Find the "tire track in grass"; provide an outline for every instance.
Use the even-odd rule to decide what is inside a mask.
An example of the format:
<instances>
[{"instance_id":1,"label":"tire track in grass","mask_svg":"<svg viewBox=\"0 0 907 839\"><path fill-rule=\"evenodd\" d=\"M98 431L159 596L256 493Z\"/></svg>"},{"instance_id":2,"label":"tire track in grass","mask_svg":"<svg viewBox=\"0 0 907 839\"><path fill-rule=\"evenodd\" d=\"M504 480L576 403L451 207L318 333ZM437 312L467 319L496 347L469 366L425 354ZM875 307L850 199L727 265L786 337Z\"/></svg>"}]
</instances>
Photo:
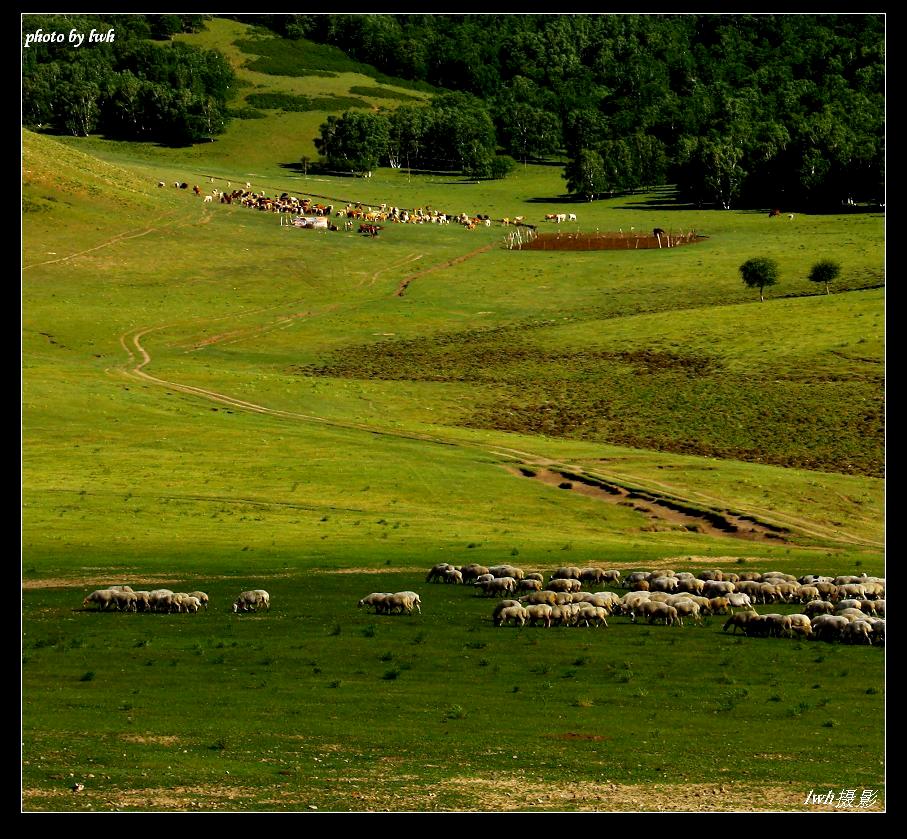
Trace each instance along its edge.
<instances>
[{"instance_id":1,"label":"tire track in grass","mask_svg":"<svg viewBox=\"0 0 907 839\"><path fill-rule=\"evenodd\" d=\"M538 467L548 467L582 473L622 486L629 480L638 488L656 493L667 492L672 499L693 501L723 509L727 507L727 500L693 490L685 490L683 495L672 485L650 479L629 478L605 472L599 469L591 470L576 464L565 463L518 450L504 447L495 447L494 454L523 461ZM734 515L745 514L758 515L762 522L794 528L806 535L854 545L880 548L884 546L884 542L867 539L839 530L832 529L800 517L757 506L748 505L734 511Z\"/></svg>"},{"instance_id":2,"label":"tire track in grass","mask_svg":"<svg viewBox=\"0 0 907 839\"><path fill-rule=\"evenodd\" d=\"M68 261L98 250L133 239L139 238L162 229L176 223L176 219L168 222L151 226L137 233L129 233L125 231L95 246L52 260L44 261L23 266L23 271L33 268ZM198 222L189 222L194 225L210 223L211 217L210 211L202 209L202 216Z\"/></svg>"},{"instance_id":3,"label":"tire track in grass","mask_svg":"<svg viewBox=\"0 0 907 839\"><path fill-rule=\"evenodd\" d=\"M431 272L448 268L463 262L491 249L498 244L493 242L479 248L461 256L440 264L429 267L408 277L401 281L393 295L402 298L412 281Z\"/></svg>"}]
</instances>

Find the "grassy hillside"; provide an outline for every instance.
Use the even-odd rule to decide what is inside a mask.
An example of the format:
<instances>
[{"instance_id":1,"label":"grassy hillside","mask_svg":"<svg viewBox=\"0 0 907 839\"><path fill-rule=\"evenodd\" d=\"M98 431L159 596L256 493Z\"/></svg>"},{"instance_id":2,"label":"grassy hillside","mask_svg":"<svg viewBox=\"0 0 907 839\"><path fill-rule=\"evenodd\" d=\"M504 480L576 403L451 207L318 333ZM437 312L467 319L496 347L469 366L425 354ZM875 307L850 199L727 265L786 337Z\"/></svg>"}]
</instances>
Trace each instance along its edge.
<instances>
[{"instance_id":1,"label":"grassy hillside","mask_svg":"<svg viewBox=\"0 0 907 839\"><path fill-rule=\"evenodd\" d=\"M493 628L490 602L465 589L423 583L433 562L514 562L532 571L592 563L620 568L775 568L794 573L884 573L883 223L878 213L769 219L761 213L666 209L667 192L573 205L581 230L694 229L709 237L700 244L658 252L509 252L502 227L387 225L379 237L281 227L274 215L212 203L171 187L175 179L218 189L249 182L272 195L286 190L343 206L348 200L541 219L567 204L559 167L531 165L496 183L379 170L371 180L303 176L292 169L322 115L273 111L264 119L237 120L218 142L179 150L23 133L22 321L23 797L25 809L698 809L703 791L723 783L727 797L705 809L800 809L811 787L882 788L883 651L869 648L728 636L718 618L702 627L645 627L614 617L608 630ZM607 503L575 482L569 491L524 476L547 468L652 493L700 512L732 511L784 529L780 538L742 538L650 515L633 504ZM91 589L117 583L210 592L212 609L200 615L95 614L79 608ZM282 77L245 69L243 91L318 97L382 85L366 75ZM355 607L368 591L420 590L423 615L382 619ZM738 264L761 253L777 258L782 277L763 305L740 281ZM217 44L241 67L240 24L220 20L194 38ZM261 587L272 592L271 614L233 616L229 605L241 589ZM824 256L841 261L843 272L829 295L806 280L811 264ZM696 761L675 745L696 738ZM80 797L69 791L75 775L87 780Z\"/></svg>"}]
</instances>

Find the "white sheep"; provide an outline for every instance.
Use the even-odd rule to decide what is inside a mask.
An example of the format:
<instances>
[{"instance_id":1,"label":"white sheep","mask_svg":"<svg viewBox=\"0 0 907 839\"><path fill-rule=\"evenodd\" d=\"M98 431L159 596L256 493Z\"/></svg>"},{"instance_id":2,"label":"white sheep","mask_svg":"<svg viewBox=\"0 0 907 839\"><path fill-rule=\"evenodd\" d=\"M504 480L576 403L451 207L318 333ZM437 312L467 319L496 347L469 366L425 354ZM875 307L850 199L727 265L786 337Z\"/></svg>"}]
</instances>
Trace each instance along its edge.
<instances>
[{"instance_id":1,"label":"white sheep","mask_svg":"<svg viewBox=\"0 0 907 839\"><path fill-rule=\"evenodd\" d=\"M505 577L497 577L477 584L486 596L510 594L514 593L516 589L516 580L512 577L507 576Z\"/></svg>"},{"instance_id":2,"label":"white sheep","mask_svg":"<svg viewBox=\"0 0 907 839\"><path fill-rule=\"evenodd\" d=\"M495 605L492 615L492 621L496 627L498 624L498 618L501 612L506 608L523 605L520 601L512 599L503 599Z\"/></svg>"},{"instance_id":3,"label":"white sheep","mask_svg":"<svg viewBox=\"0 0 907 839\"><path fill-rule=\"evenodd\" d=\"M357 606L359 608L372 606L375 610L375 614L381 610L386 599L391 593L387 592L374 592L359 600Z\"/></svg>"},{"instance_id":4,"label":"white sheep","mask_svg":"<svg viewBox=\"0 0 907 839\"><path fill-rule=\"evenodd\" d=\"M533 604L525 607L528 621L530 625L535 625L537 621L541 621L546 628L550 628L552 623L552 616L553 610L552 606L545 604Z\"/></svg>"},{"instance_id":5,"label":"white sheep","mask_svg":"<svg viewBox=\"0 0 907 839\"><path fill-rule=\"evenodd\" d=\"M519 605L517 606L510 606L503 609L498 616L498 626L502 626L509 622L519 626L524 626L527 619L527 610L523 607Z\"/></svg>"},{"instance_id":6,"label":"white sheep","mask_svg":"<svg viewBox=\"0 0 907 839\"><path fill-rule=\"evenodd\" d=\"M607 612L603 607L596 606L591 603L579 603L574 611L574 622L578 625L583 622L588 628L593 625L608 627L607 620Z\"/></svg>"},{"instance_id":7,"label":"white sheep","mask_svg":"<svg viewBox=\"0 0 907 839\"><path fill-rule=\"evenodd\" d=\"M241 593L233 603L233 612L236 613L240 611L244 612L253 611L257 611L260 605L263 605L261 596L257 590L248 590Z\"/></svg>"},{"instance_id":8,"label":"white sheep","mask_svg":"<svg viewBox=\"0 0 907 839\"><path fill-rule=\"evenodd\" d=\"M194 591L189 593L190 596L198 599L202 607L206 610L208 609L209 601L209 596L205 592L199 591Z\"/></svg>"},{"instance_id":9,"label":"white sheep","mask_svg":"<svg viewBox=\"0 0 907 839\"><path fill-rule=\"evenodd\" d=\"M414 610L421 614L421 600L418 594L412 591L403 591L388 595L384 602L384 610L388 613L412 614Z\"/></svg>"},{"instance_id":10,"label":"white sheep","mask_svg":"<svg viewBox=\"0 0 907 839\"><path fill-rule=\"evenodd\" d=\"M102 589L91 592L83 601L83 608L87 608L92 603L96 604L98 611L108 610L110 608L116 608L116 601L114 597L114 593L109 589Z\"/></svg>"},{"instance_id":11,"label":"white sheep","mask_svg":"<svg viewBox=\"0 0 907 839\"><path fill-rule=\"evenodd\" d=\"M437 563L429 570L425 581L428 583L438 581L442 579L445 572L449 569L453 568L453 566L447 563Z\"/></svg>"}]
</instances>

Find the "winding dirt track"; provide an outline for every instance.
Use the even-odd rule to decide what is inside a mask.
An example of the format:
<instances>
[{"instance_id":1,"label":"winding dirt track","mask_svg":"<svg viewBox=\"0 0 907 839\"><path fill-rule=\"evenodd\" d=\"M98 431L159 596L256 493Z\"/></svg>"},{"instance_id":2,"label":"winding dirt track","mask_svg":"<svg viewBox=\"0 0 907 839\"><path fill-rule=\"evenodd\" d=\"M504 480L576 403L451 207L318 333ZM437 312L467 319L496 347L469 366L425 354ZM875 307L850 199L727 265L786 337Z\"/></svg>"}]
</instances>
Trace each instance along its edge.
<instances>
[{"instance_id":1,"label":"winding dirt track","mask_svg":"<svg viewBox=\"0 0 907 839\"><path fill-rule=\"evenodd\" d=\"M208 389L160 378L145 371L152 359L141 340L149 334L166 330L169 325L159 325L124 333L120 338L120 343L129 358L121 371L126 376L237 409L289 420L318 423L326 426L360 431L380 436L411 440L445 446L472 449L532 466L571 470L618 484L627 482L626 476L587 469L581 465L562 462L533 453L507 447L447 439L427 434L383 429L361 423L337 421L316 415L271 408ZM794 516L756 507L747 507L736 512L759 516L763 522L785 527L802 534L845 544L882 548L883 543L865 539ZM726 508L726 499L690 490L681 491L669 484L648 480L640 481L634 478L632 482L642 489L658 493L667 493L675 499L693 501L719 508Z\"/></svg>"},{"instance_id":2,"label":"winding dirt track","mask_svg":"<svg viewBox=\"0 0 907 839\"><path fill-rule=\"evenodd\" d=\"M133 239L142 237L175 223L179 220L177 218L162 224L155 224L135 233L122 232L95 246L52 260L48 260L22 266L23 271L33 268L68 261L77 257ZM203 209L201 217L195 224L207 224L211 219L211 212ZM166 215L159 217L166 219Z\"/></svg>"},{"instance_id":3,"label":"winding dirt track","mask_svg":"<svg viewBox=\"0 0 907 839\"><path fill-rule=\"evenodd\" d=\"M395 292L395 296L402 297L405 293L412 281L431 272L448 268L472 258L497 246L497 243L490 243L461 256L440 264L429 267L419 272L412 274L400 282Z\"/></svg>"}]
</instances>

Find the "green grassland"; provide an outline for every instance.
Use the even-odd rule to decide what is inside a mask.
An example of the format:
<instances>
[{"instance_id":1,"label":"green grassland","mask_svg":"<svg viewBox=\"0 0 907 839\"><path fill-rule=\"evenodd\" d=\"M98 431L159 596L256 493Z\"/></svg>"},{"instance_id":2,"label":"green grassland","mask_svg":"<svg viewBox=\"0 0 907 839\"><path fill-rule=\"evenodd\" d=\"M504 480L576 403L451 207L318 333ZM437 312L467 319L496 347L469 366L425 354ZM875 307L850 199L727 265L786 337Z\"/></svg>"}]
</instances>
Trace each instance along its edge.
<instances>
[{"instance_id":1,"label":"green grassland","mask_svg":"<svg viewBox=\"0 0 907 839\"><path fill-rule=\"evenodd\" d=\"M802 809L809 789L884 789L884 650L726 635L718 618L702 627L644 627L616 617L608 629L495 628L489 602L471 590L423 583L434 562L513 562L530 571L590 563L619 568L776 568L792 573L884 573L884 218L877 212L770 218L756 211L710 211L674 205L669 190L586 203L567 201L558 166L522 166L504 180L470 183L457 176L380 170L370 180L310 175L286 167L308 154L323 113L272 111L263 119L236 120L218 141L187 149L23 134L22 412L23 806L29 810L495 810ZM348 200L543 220L544 213L570 208L581 230L695 230L709 238L694 246L635 252L516 252L502 247L506 229L387 225L379 237L282 228L274 215L201 201L174 180L221 188L247 181L272 195L285 190L343 206ZM731 509L789 529L784 539L755 541L652 522L639 511L518 476L542 464L665 495L703 509ZM209 592L212 608L198 615L95 614L79 607L91 589L117 583ZM245 70L242 93L363 97L381 81L358 72L290 77ZM420 590L423 615L376 617L355 606L369 591ZM737 266L755 254L777 258L782 277L763 302L741 282ZM250 57L232 43L249 34L240 23L214 20L195 42L221 47L239 68ZM229 605L241 589L269 589L271 613L234 616ZM820 257L843 265L829 296L806 277Z\"/></svg>"}]
</instances>

